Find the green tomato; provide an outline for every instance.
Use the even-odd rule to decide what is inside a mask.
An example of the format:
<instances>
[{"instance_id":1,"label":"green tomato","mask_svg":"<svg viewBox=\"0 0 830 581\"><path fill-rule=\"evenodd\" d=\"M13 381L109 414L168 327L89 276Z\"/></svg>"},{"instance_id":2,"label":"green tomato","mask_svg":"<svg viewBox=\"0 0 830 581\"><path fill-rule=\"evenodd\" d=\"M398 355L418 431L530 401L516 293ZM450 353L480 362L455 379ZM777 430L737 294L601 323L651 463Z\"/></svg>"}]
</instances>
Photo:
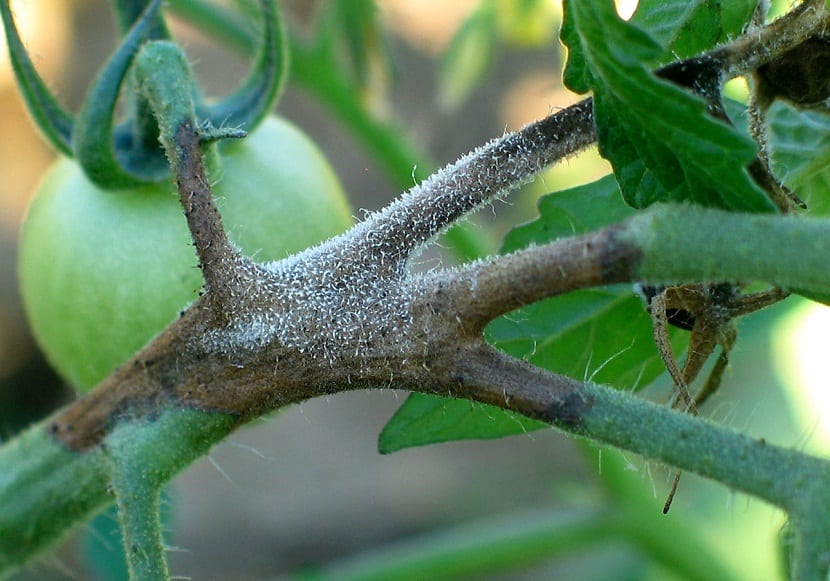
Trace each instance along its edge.
<instances>
[{"instance_id":1,"label":"green tomato","mask_svg":"<svg viewBox=\"0 0 830 581\"><path fill-rule=\"evenodd\" d=\"M81 392L90 389L174 320L180 311L197 296L203 281L173 182L126 191L103 191L88 181L75 161L63 158L54 164L37 190L24 223L20 241L20 275L22 298L35 336L52 364L71 385ZM278 260L345 230L351 223L351 211L336 176L318 148L304 134L284 120L271 117L242 141L223 144L217 169L211 173L215 194L229 238L246 254L259 261Z\"/></svg>"}]
</instances>

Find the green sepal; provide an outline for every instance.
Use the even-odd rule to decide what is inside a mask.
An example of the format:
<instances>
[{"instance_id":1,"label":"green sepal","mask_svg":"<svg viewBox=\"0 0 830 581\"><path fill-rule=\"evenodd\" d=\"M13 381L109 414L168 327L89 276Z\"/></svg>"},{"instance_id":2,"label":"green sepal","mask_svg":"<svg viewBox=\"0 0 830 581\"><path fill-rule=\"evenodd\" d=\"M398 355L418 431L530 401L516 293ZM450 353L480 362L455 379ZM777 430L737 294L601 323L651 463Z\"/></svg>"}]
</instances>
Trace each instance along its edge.
<instances>
[{"instance_id":1,"label":"green sepal","mask_svg":"<svg viewBox=\"0 0 830 581\"><path fill-rule=\"evenodd\" d=\"M115 17L122 35L126 36L138 20L140 20L147 8L153 0L111 0ZM170 39L170 34L165 22L161 15L157 12L150 27L147 32L147 37L156 40Z\"/></svg>"},{"instance_id":2,"label":"green sepal","mask_svg":"<svg viewBox=\"0 0 830 581\"><path fill-rule=\"evenodd\" d=\"M132 136L119 128L118 133L114 132L114 113L122 86L138 49L145 40L148 32L154 24L162 0L153 0L94 81L85 98L72 135L72 148L76 158L89 179L104 189L121 189L138 186L147 182L159 181L168 175L169 169L161 147L156 155L142 151L133 142Z\"/></svg>"},{"instance_id":3,"label":"green sepal","mask_svg":"<svg viewBox=\"0 0 830 581\"><path fill-rule=\"evenodd\" d=\"M288 53L286 36L279 10L274 0L261 0L262 37L259 44L260 48L255 62L247 78L239 89L221 101L211 106L203 105L197 100L197 116L200 121L207 122L216 127L236 127L251 131L272 109L280 93L287 75L288 63Z\"/></svg>"},{"instance_id":4,"label":"green sepal","mask_svg":"<svg viewBox=\"0 0 830 581\"><path fill-rule=\"evenodd\" d=\"M12 16L8 0L0 0L0 14L2 18L9 51L9 58L24 101L37 126L49 143L57 150L66 155L72 155L71 138L75 121L74 117L61 107L36 70L22 42Z\"/></svg>"},{"instance_id":5,"label":"green sepal","mask_svg":"<svg viewBox=\"0 0 830 581\"><path fill-rule=\"evenodd\" d=\"M127 122L116 129L115 142L117 151L120 143L125 144L126 148L131 150L129 154L130 160L135 160L139 168L149 164L158 163L158 139L159 131L155 118L149 105L135 90L133 79L128 76L126 86L122 89L126 102ZM151 0L111 0L121 35L126 36L150 4ZM172 38L160 12L156 12L153 22L149 25L145 36L145 40L168 40ZM164 171L159 167L160 174Z\"/></svg>"}]
</instances>

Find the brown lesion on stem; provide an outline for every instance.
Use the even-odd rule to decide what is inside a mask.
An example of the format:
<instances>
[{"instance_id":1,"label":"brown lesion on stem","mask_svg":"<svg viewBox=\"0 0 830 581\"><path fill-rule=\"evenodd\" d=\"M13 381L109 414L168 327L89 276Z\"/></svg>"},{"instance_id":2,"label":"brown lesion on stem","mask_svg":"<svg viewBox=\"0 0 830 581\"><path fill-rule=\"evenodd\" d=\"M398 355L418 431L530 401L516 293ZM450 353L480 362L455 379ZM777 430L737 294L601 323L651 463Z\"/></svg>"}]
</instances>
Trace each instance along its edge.
<instances>
[{"instance_id":1,"label":"brown lesion on stem","mask_svg":"<svg viewBox=\"0 0 830 581\"><path fill-rule=\"evenodd\" d=\"M177 127L171 158L181 198L205 279L205 292L176 322L86 396L58 413L50 425L55 437L73 450L87 450L99 444L114 424L124 420L152 417L160 404L223 412L235 417L238 425L272 409L324 394L388 386L475 399L550 422L579 423L579 410L591 404L581 396L581 382L538 369L494 350L483 339L483 328L495 317L539 300L577 289L632 280L641 257L639 249L627 240L625 224L450 270L422 275L408 274L403 267L410 253L466 212L530 178L539 169L586 146L596 138L589 99L472 153L465 163L448 168L436 183L457 187L432 187L430 182L406 195L391 211L381 211L342 236L280 264L264 267L240 255L229 242L211 194L194 123L187 121ZM305 347L302 340L319 343L320 307L332 307L334 314L360 322L353 338L338 343L337 334L324 338L325 353ZM233 333L260 325L264 328L252 343L233 344ZM414 231L406 229L426 211L433 217ZM518 171L505 178L505 162ZM721 63L749 62L719 56ZM387 255L391 269L378 263ZM456 206L436 208L437 202ZM205 338L219 336L218 344ZM352 311L338 310L344 304Z\"/></svg>"},{"instance_id":2,"label":"brown lesion on stem","mask_svg":"<svg viewBox=\"0 0 830 581\"><path fill-rule=\"evenodd\" d=\"M230 299L231 287L237 280L243 263L251 264L249 260L240 254L231 244L223 227L221 216L213 198L201 150L202 143L199 134L190 119L177 125L174 141L168 148L170 162L174 169L180 199L188 225L198 256L205 283L205 291L221 303Z\"/></svg>"},{"instance_id":3,"label":"brown lesion on stem","mask_svg":"<svg viewBox=\"0 0 830 581\"><path fill-rule=\"evenodd\" d=\"M470 264L453 271L435 274L435 279L444 280L456 302L456 309L471 335L480 335L488 323L499 316L546 298L579 289L630 281L635 277L633 270L641 258L641 251L630 243L623 241L619 235L624 226L612 226L583 236L562 240L543 246L533 247L508 255Z\"/></svg>"},{"instance_id":4,"label":"brown lesion on stem","mask_svg":"<svg viewBox=\"0 0 830 581\"><path fill-rule=\"evenodd\" d=\"M52 433L70 449L87 450L99 444L113 425L122 419L150 417L160 404L231 413L238 425L276 408L329 393L394 385L402 389L468 398L505 407L548 422L572 407L569 397L582 383L535 367L495 350L483 340L483 325L503 312L572 290L630 279L640 258L636 248L620 240L618 226L506 257L506 270L496 262L476 263L458 272L452 270L442 276L412 275L400 280L397 289L409 297L410 324L396 336L365 346L358 354L347 347L325 357L275 340L256 349L229 352L207 349L202 337L217 329L212 305L205 294L162 334L94 390L61 412L51 424ZM374 324L381 325L396 314L384 312L376 303L364 307ZM477 309L469 293L474 280L483 310ZM501 305L497 297L509 291L510 279L517 283ZM302 319L302 314L293 310L285 315ZM573 413L562 421L577 422Z\"/></svg>"}]
</instances>

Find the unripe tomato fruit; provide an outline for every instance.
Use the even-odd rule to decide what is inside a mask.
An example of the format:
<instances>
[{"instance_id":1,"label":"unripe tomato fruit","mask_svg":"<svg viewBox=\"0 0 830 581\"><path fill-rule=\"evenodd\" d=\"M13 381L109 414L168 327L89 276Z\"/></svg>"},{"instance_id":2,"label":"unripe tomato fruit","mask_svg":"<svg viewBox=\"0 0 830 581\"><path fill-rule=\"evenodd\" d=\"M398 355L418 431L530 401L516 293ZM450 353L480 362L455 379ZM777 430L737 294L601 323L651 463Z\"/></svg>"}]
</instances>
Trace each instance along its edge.
<instances>
[{"instance_id":1,"label":"unripe tomato fruit","mask_svg":"<svg viewBox=\"0 0 830 581\"><path fill-rule=\"evenodd\" d=\"M169 324L187 304L197 296L203 281L173 181L126 191L103 191L88 181L75 161L63 158L55 163L40 185L29 208L20 239L20 276L22 297L33 332L51 363L77 391L89 390ZM247 255L259 261L276 260L344 231L351 223L351 213L340 183L322 153L302 132L282 119L269 118L245 139L223 144L219 166L210 176L228 237Z\"/></svg>"}]
</instances>

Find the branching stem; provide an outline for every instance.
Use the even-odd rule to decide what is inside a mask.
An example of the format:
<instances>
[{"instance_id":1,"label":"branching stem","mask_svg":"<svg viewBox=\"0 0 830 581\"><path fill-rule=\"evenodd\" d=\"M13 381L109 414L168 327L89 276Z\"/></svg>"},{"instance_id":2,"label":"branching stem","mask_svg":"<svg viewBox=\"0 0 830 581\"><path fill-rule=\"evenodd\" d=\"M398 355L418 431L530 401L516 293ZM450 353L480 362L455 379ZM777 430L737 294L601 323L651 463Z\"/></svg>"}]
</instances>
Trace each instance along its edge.
<instances>
[{"instance_id":1,"label":"branching stem","mask_svg":"<svg viewBox=\"0 0 830 581\"><path fill-rule=\"evenodd\" d=\"M197 128L193 96L195 91L186 57L177 45L168 41L153 41L143 45L134 62L135 77L158 122L161 141L176 179L180 199L194 243L205 282L205 290L220 304L228 304L234 293L230 286L237 282L243 263L248 263L230 243L222 224L222 218L213 199L202 151L205 134L211 140L224 137L243 137L244 133L234 129L220 130L211 127Z\"/></svg>"},{"instance_id":2,"label":"branching stem","mask_svg":"<svg viewBox=\"0 0 830 581\"><path fill-rule=\"evenodd\" d=\"M825 0L804 0L783 16L765 26L754 28L746 34L733 42L711 51L709 55L722 64L725 78L729 79L748 74L768 63L812 37L824 35L828 30L827 9Z\"/></svg>"},{"instance_id":3,"label":"branching stem","mask_svg":"<svg viewBox=\"0 0 830 581\"><path fill-rule=\"evenodd\" d=\"M550 164L576 153L593 143L596 139L593 123L592 101L588 99L555 113L512 134L505 135L478 149L436 173L404 194L400 198L359 225L349 237L347 252L365 253L366 259L374 263L389 255L406 260L427 242L463 216L528 181Z\"/></svg>"},{"instance_id":4,"label":"branching stem","mask_svg":"<svg viewBox=\"0 0 830 581\"><path fill-rule=\"evenodd\" d=\"M803 576L827 574L826 550L830 543L830 463L756 441L707 422L604 388L545 371L499 352L485 343L481 331L490 320L515 308L568 291L625 281L661 284L759 279L778 286L821 292L830 289L830 221L767 215L746 215L680 205L655 206L622 223L585 235L451 270L420 275L407 272L406 263L421 246L465 214L527 180L545 166L594 142L591 101L587 100L489 144L427 180L350 231L322 245L271 265L257 265L239 255L229 244L211 195L200 148L200 129L195 126L186 62L164 42L151 42L135 57L136 77L158 117L159 126L204 273L207 293L160 335L91 392L0 449L0 567L21 561L2 554L10 549L30 556L56 538L59 532L112 500L106 484L113 481L121 505L137 502L155 512L158 487L237 426L269 410L325 394L387 385L478 400L546 421L566 430L698 473L781 506L791 513L800 543L796 561ZM128 547L152 537L154 555L135 561L134 572L147 565L148 576L160 575L158 521L141 522L135 509L127 509ZM155 74L161 60L177 74L178 84L161 83ZM68 477L86 473L77 486L77 503L67 504ZM762 56L725 61L736 71ZM26 491L24 512L16 512L15 492ZM809 20L810 2L793 17ZM41 518L45 513L56 523L50 528ZM41 520L30 519L26 511L39 513ZM30 458L31 447L45 449Z\"/></svg>"}]
</instances>

